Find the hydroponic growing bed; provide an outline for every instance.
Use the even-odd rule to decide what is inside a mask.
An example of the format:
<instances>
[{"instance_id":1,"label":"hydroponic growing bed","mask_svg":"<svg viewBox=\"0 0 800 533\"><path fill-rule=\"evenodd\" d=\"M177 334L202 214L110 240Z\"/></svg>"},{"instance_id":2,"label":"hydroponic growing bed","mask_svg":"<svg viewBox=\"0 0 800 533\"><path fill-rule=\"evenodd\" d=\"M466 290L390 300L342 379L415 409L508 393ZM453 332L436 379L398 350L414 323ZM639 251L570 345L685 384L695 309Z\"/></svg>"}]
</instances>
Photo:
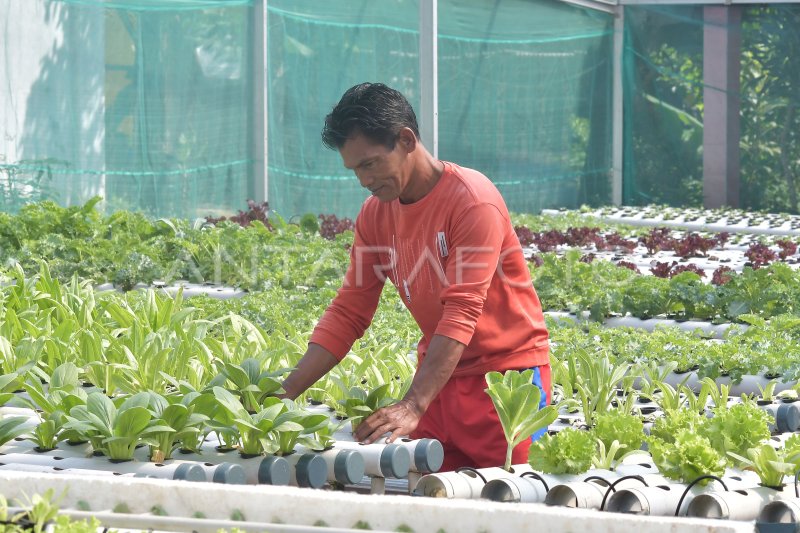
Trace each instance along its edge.
<instances>
[{"instance_id":1,"label":"hydroponic growing bed","mask_svg":"<svg viewBox=\"0 0 800 533\"><path fill-rule=\"evenodd\" d=\"M63 208L41 203L5 221L9 246L2 248L5 282L0 289L0 483L12 506L27 506L23 494L38 494L38 511L57 508L77 520L92 514L113 527L207 530L225 528L284 531L365 528L407 531L473 531L521 528L535 521L553 531L606 530L754 531L754 520L793 520L798 516L792 476L800 462L798 393L800 329L796 271L788 260L740 269L722 284L708 283L688 270L663 279L614 265L594 244L594 261L581 260L591 249L546 251L529 267L545 307L582 320L548 322L552 343L554 402L549 434L535 445L530 464L482 471L437 472L442 450L431 440L361 446L348 435L349 423L404 394L416 367L412 356L418 333L395 293L385 292L374 324L341 365L293 403L274 399L282 375L299 360L314 322L338 288L352 237L346 222L305 218L303 224L248 219L247 227L229 222L152 221L129 212L103 217L90 208ZM544 216L528 230L543 235L565 222ZM776 239L765 244L777 255L784 249ZM176 290L148 288L158 279ZM621 233L622 226L606 226L601 234ZM510 395L523 393L521 386L506 383ZM698 333L695 326L703 322L716 329ZM642 231L624 238L635 241L652 233ZM689 234L669 233L675 243ZM650 331L629 326L651 324ZM41 220L58 221L44 229Z\"/></svg>"}]
</instances>

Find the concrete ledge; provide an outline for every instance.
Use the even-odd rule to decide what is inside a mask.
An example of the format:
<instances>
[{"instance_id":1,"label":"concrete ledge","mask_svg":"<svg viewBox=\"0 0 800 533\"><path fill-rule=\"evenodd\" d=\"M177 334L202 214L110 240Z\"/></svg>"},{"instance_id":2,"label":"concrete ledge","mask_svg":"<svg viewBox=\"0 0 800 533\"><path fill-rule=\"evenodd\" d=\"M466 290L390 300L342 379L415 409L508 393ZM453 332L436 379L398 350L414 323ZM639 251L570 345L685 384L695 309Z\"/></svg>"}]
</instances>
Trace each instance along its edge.
<instances>
[{"instance_id":1,"label":"concrete ledge","mask_svg":"<svg viewBox=\"0 0 800 533\"><path fill-rule=\"evenodd\" d=\"M59 476L33 473L0 472L0 490L10 501L23 495L41 494L52 487L57 495L65 493L59 505L66 509L77 509L79 501L86 503L93 512L109 511L123 501L131 513L147 513L157 504L171 517L190 517L201 511L209 520L229 520L236 510L249 522L313 525L322 521L330 527L349 528L358 522L378 530L394 530L404 525L418 532L461 532L545 530L551 533L586 531L601 533L645 531L649 533L699 532L716 533L753 533L755 523L687 518L636 516L562 507L549 507L542 504L497 503L480 500L452 500L402 496L366 495L311 490L287 487L190 484L185 482L134 478L87 478L63 475Z\"/></svg>"}]
</instances>

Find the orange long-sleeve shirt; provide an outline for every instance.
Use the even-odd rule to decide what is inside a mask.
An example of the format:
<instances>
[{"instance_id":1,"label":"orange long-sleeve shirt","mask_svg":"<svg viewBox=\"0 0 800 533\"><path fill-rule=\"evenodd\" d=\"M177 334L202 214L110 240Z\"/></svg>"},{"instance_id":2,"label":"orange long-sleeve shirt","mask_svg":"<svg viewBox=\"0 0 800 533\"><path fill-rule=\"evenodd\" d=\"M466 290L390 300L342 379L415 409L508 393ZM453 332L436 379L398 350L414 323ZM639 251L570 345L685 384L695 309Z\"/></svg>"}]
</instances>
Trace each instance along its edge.
<instances>
[{"instance_id":1,"label":"orange long-sleeve shirt","mask_svg":"<svg viewBox=\"0 0 800 533\"><path fill-rule=\"evenodd\" d=\"M393 283L423 333L417 352L421 361L434 334L444 335L467 345L453 376L475 375L494 370L524 369L549 363L547 333L539 300L532 285L530 275L504 201L495 186L481 173L446 162L443 175L427 195L413 204L401 204L398 199L384 204L373 196L366 200L357 219L350 263L342 288L321 318L309 341L319 344L341 360L369 325L374 315L385 278Z\"/></svg>"}]
</instances>

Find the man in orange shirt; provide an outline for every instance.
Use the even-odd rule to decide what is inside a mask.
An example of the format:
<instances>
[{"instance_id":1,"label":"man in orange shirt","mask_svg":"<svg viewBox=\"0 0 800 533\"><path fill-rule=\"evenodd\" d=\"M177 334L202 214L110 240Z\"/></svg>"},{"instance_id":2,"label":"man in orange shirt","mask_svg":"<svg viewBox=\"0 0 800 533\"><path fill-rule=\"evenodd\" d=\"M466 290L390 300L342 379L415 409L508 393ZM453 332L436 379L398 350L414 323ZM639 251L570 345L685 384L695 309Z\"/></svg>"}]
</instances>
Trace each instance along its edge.
<instances>
[{"instance_id":1,"label":"man in orange shirt","mask_svg":"<svg viewBox=\"0 0 800 533\"><path fill-rule=\"evenodd\" d=\"M445 450L444 471L464 466L486 467L503 465L506 446L502 428L489 396L485 392L485 372L534 368L534 382L543 390L542 405L550 401L549 346L541 307L503 198L491 182L479 172L435 159L420 142L415 113L402 94L382 84L363 83L348 90L326 119L322 135L325 145L340 152L345 167L353 170L361 185L371 192L357 218L350 264L342 287L311 335L308 350L283 385L287 397L295 398L341 361L372 321L385 280L392 282L423 333L418 346L418 367L407 395L396 403L375 412L360 424L354 437L364 442L373 442L389 432L388 443L405 434L415 438L431 437L441 441ZM513 463L526 463L530 439L514 448Z\"/></svg>"}]
</instances>

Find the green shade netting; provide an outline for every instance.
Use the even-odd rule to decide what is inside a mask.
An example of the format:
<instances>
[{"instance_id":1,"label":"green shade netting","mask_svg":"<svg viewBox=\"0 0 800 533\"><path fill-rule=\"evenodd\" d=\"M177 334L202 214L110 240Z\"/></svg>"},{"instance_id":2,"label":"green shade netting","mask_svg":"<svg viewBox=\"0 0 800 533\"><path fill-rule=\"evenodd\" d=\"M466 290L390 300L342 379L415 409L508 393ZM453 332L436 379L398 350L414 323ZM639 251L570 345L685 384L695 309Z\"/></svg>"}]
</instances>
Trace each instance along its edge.
<instances>
[{"instance_id":1,"label":"green shade netting","mask_svg":"<svg viewBox=\"0 0 800 533\"><path fill-rule=\"evenodd\" d=\"M612 16L552 1L504 0L446 0L438 3L439 157L480 170L497 184L512 210L531 212L542 208L608 202L611 161L611 55L613 43ZM347 88L364 81L382 82L401 90L419 111L419 61L418 2L409 0L349 1L279 0L269 2L269 196L271 206L287 217L313 211L353 216L366 196L351 173L343 168L338 154L325 149L319 139L324 118Z\"/></svg>"},{"instance_id":2,"label":"green shade netting","mask_svg":"<svg viewBox=\"0 0 800 533\"><path fill-rule=\"evenodd\" d=\"M0 9L0 18L6 21L1 39L5 53L0 61L0 127L4 133L0 147L0 209L14 211L27 201L49 198L66 205L85 202L94 195L104 196L106 209L137 209L151 214L189 217L228 212L244 206L252 187L250 124L252 109L250 5L246 2L176 1L118 2L7 0Z\"/></svg>"},{"instance_id":3,"label":"green shade netting","mask_svg":"<svg viewBox=\"0 0 800 533\"><path fill-rule=\"evenodd\" d=\"M157 215L190 217L231 213L255 195L257 177L253 175L253 60L255 8L252 1L172 0L9 0L0 8L6 24L1 38L5 54L0 62L0 126L4 132L0 157L0 209L14 211L28 201L50 198L68 206L102 195L107 209L134 209ZM612 17L550 0L443 0L439 2L439 157L481 170L497 183L512 209L522 211L609 201ZM354 216L365 196L352 175L342 167L338 154L323 148L319 136L323 119L347 87L363 81L382 81L399 89L419 108L418 3L410 0L269 0L268 5L268 154L270 206L286 217L312 212Z\"/></svg>"},{"instance_id":4,"label":"green shade netting","mask_svg":"<svg viewBox=\"0 0 800 533\"><path fill-rule=\"evenodd\" d=\"M723 87L706 86L703 79L704 41L708 29L720 29L719 23L707 24L704 6L627 6L625 10L625 48L623 64L625 75L625 128L624 203L636 205L658 203L680 206L700 206L703 202L703 111L704 89L725 91ZM739 88L726 91L739 106L740 125L739 160L741 171L740 201L743 208L798 213L797 182L800 178L800 20L800 4L777 4L769 6L741 6L741 23L725 27L741 44Z\"/></svg>"}]
</instances>

